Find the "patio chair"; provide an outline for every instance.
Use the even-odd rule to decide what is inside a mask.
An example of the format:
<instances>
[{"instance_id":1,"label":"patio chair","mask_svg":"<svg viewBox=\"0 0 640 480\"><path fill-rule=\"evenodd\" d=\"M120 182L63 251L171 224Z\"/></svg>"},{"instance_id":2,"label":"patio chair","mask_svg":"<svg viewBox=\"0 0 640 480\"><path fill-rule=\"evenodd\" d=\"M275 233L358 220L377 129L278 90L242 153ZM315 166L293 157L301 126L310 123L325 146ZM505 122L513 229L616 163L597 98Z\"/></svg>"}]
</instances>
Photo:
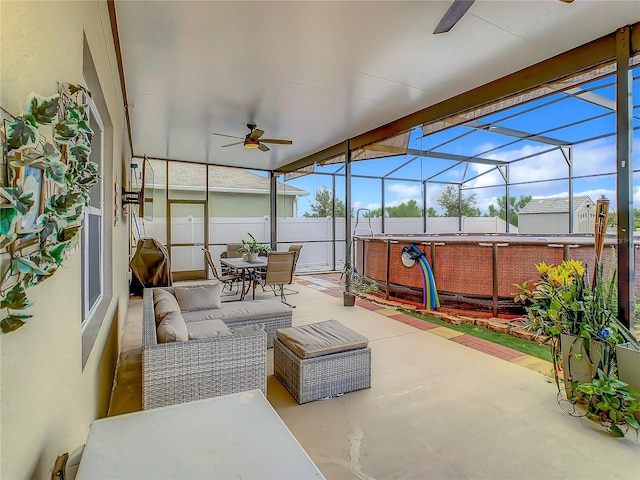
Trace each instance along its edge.
<instances>
[{"instance_id":1,"label":"patio chair","mask_svg":"<svg viewBox=\"0 0 640 480\"><path fill-rule=\"evenodd\" d=\"M288 251L291 252L295 252L294 263L294 272L299 258L301 249L304 245L296 244L292 244L294 245L290 245Z\"/></svg>"},{"instance_id":2,"label":"patio chair","mask_svg":"<svg viewBox=\"0 0 640 480\"><path fill-rule=\"evenodd\" d=\"M264 276L257 276L254 280L253 287L255 296L255 289L258 284L262 286L264 292L268 286L273 289L274 295L277 295L278 286L281 302L295 309L295 305L287 303L284 290L284 284L292 284L295 256L295 252L291 252L270 252L267 258L267 267Z\"/></svg>"},{"instance_id":3,"label":"patio chair","mask_svg":"<svg viewBox=\"0 0 640 480\"><path fill-rule=\"evenodd\" d=\"M237 252L239 248L243 247L242 243L238 244L234 243L232 244L226 244L226 249L220 254L220 258L239 258L243 255ZM228 267L222 266L221 268L223 276L224 275L233 273Z\"/></svg>"},{"instance_id":4,"label":"patio chair","mask_svg":"<svg viewBox=\"0 0 640 480\"><path fill-rule=\"evenodd\" d=\"M240 283L242 279L241 275L234 273L219 274L216 267L214 263L210 252L207 248L203 247L202 249L204 252L206 261L212 272L214 277L221 282L222 286L223 293L226 287L231 294L237 294L238 292ZM233 287L235 283L236 289L235 293L233 291Z\"/></svg>"},{"instance_id":5,"label":"patio chair","mask_svg":"<svg viewBox=\"0 0 640 480\"><path fill-rule=\"evenodd\" d=\"M300 252L303 245L297 244L292 244L294 245L290 245L288 251L291 252L295 252L293 271L295 273L297 262L300 256ZM290 288L285 288L285 291L287 295L291 295L299 293L299 292Z\"/></svg>"}]
</instances>

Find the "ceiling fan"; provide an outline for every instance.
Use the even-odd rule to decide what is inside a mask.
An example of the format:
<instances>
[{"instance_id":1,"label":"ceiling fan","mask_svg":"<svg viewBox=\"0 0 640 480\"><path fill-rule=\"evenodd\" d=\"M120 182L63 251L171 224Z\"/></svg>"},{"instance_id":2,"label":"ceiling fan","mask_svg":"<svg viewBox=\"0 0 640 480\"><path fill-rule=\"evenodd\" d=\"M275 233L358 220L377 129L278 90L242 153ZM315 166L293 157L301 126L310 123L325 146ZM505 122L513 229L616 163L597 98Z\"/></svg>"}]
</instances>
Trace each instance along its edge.
<instances>
[{"instance_id":1,"label":"ceiling fan","mask_svg":"<svg viewBox=\"0 0 640 480\"><path fill-rule=\"evenodd\" d=\"M264 152L271 150L265 143L276 144L290 145L294 142L290 140L278 139L261 139L261 138L265 131L256 128L256 124L252 123L247 123L247 127L251 131L244 137L243 141L231 143L221 147L228 147L243 144L245 148L252 149L257 148ZM214 135L242 139L242 137L228 135L216 133L211 133Z\"/></svg>"},{"instance_id":2,"label":"ceiling fan","mask_svg":"<svg viewBox=\"0 0 640 480\"><path fill-rule=\"evenodd\" d=\"M462 17L469 9L476 0L454 0L453 2L440 21L433 32L433 34L438 34L448 32ZM565 3L571 3L575 0L559 0Z\"/></svg>"}]
</instances>

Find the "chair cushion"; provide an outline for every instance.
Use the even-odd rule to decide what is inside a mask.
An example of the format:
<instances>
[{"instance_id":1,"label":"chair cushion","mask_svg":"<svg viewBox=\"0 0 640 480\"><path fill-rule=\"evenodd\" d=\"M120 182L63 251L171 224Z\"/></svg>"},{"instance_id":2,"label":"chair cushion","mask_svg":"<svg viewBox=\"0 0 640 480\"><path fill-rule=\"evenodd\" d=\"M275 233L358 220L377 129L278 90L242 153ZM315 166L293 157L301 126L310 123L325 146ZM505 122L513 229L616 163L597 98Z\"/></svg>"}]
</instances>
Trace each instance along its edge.
<instances>
[{"instance_id":1,"label":"chair cushion","mask_svg":"<svg viewBox=\"0 0 640 480\"><path fill-rule=\"evenodd\" d=\"M346 327L336 320L328 320L321 322L307 325L277 329L276 332L278 339L293 352L301 358L310 358L345 351L363 348L368 345L368 339L356 332Z\"/></svg>"},{"instance_id":2,"label":"chair cushion","mask_svg":"<svg viewBox=\"0 0 640 480\"><path fill-rule=\"evenodd\" d=\"M288 306L277 300L269 299L264 300L244 301L235 301L221 303L223 308L189 312L183 312L186 323L195 322L217 318L222 320L228 324L238 321L258 320L265 318L274 318L292 316L292 309Z\"/></svg>"},{"instance_id":3,"label":"chair cushion","mask_svg":"<svg viewBox=\"0 0 640 480\"><path fill-rule=\"evenodd\" d=\"M192 288L176 287L174 289L177 300L181 310L186 312L202 310L217 309L221 308L220 289L219 284L211 284Z\"/></svg>"},{"instance_id":4,"label":"chair cushion","mask_svg":"<svg viewBox=\"0 0 640 480\"><path fill-rule=\"evenodd\" d=\"M161 322L157 329L157 337L159 343L180 342L189 340L189 334L184 320L179 310L177 311L172 311L167 313Z\"/></svg>"},{"instance_id":5,"label":"chair cushion","mask_svg":"<svg viewBox=\"0 0 640 480\"><path fill-rule=\"evenodd\" d=\"M225 323L222 320L216 319L199 322L192 322L186 325L189 340L193 340L210 338L231 335L232 333Z\"/></svg>"}]
</instances>

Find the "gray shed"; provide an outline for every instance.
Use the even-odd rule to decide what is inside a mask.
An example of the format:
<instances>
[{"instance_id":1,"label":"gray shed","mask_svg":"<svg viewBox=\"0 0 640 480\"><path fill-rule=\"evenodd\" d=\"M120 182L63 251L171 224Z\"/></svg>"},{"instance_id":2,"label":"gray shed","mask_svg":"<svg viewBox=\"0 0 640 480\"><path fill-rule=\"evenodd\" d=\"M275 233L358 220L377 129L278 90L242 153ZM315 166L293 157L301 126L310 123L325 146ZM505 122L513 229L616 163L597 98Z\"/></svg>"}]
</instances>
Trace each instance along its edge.
<instances>
[{"instance_id":1,"label":"gray shed","mask_svg":"<svg viewBox=\"0 0 640 480\"><path fill-rule=\"evenodd\" d=\"M573 200L573 232L569 232L569 197L541 198L533 199L518 212L518 223L519 233L534 234L559 233L593 233L595 218L595 203L587 196L575 196Z\"/></svg>"}]
</instances>

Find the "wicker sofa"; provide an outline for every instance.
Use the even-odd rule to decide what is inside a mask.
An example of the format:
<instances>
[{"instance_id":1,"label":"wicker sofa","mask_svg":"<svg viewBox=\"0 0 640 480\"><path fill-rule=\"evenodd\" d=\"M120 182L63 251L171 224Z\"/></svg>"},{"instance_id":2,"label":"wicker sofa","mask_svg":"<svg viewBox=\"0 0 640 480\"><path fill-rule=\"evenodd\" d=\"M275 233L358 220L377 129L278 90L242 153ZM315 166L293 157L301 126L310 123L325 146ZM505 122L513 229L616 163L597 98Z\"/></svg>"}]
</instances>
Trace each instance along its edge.
<instances>
[{"instance_id":1,"label":"wicker sofa","mask_svg":"<svg viewBox=\"0 0 640 480\"><path fill-rule=\"evenodd\" d=\"M214 319L221 319L229 328L232 334L164 343L158 342L158 326L154 301L154 290L164 290L175 296L175 287L145 288L143 296L143 333L142 346L143 408L147 409L259 388L266 393L266 368L267 346L272 346L276 328L291 326L292 313L290 308L276 300L265 300L221 303L220 308L180 312L188 326L201 326ZM256 328L257 324L265 327Z\"/></svg>"}]
</instances>

